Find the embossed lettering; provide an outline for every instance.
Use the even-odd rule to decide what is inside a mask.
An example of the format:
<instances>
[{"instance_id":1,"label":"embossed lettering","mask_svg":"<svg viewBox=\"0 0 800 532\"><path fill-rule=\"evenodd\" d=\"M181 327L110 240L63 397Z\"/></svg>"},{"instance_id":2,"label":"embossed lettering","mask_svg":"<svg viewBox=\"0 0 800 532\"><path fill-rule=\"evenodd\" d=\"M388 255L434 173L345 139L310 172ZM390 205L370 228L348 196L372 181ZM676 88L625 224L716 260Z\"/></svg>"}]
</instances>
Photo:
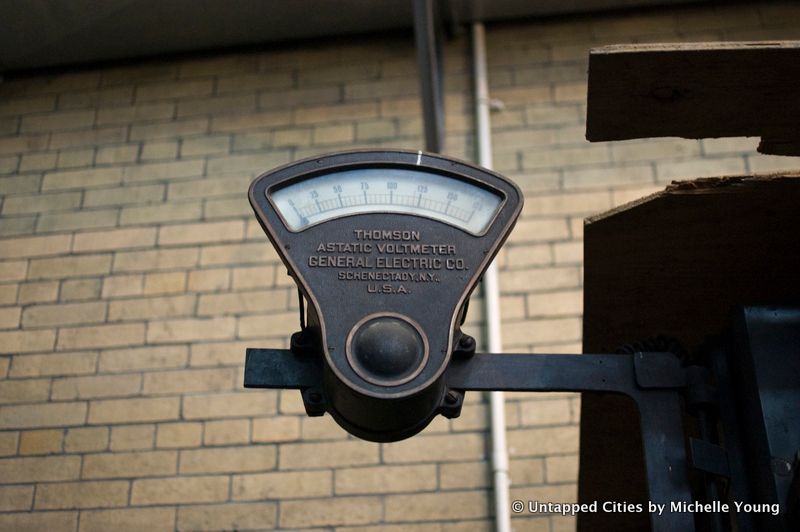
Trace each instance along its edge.
<instances>
[{"instance_id":1,"label":"embossed lettering","mask_svg":"<svg viewBox=\"0 0 800 532\"><path fill-rule=\"evenodd\" d=\"M353 231L357 240L390 240L413 241L420 241L420 231L402 230L380 230L376 229L372 230L357 229Z\"/></svg>"}]
</instances>

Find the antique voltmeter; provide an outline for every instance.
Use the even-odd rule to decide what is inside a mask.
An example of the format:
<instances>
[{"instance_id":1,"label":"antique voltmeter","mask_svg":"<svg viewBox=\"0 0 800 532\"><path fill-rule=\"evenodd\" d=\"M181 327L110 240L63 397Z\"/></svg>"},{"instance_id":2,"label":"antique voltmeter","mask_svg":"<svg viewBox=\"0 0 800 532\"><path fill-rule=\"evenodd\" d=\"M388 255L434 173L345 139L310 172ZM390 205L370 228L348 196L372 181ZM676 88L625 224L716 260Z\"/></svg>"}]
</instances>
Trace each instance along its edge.
<instances>
[{"instance_id":1,"label":"antique voltmeter","mask_svg":"<svg viewBox=\"0 0 800 532\"><path fill-rule=\"evenodd\" d=\"M423 429L437 413L458 416L464 393L447 389L442 376L453 354L474 352L474 340L460 331L470 294L513 226L522 208L522 194L512 182L494 173L457 160L419 152L384 150L345 152L308 159L262 174L250 186L249 199L261 224L309 304L307 322L293 338L292 351L322 363L322 389L303 394L309 413L328 411L347 431L369 440L388 441L408 437Z\"/></svg>"}]
</instances>

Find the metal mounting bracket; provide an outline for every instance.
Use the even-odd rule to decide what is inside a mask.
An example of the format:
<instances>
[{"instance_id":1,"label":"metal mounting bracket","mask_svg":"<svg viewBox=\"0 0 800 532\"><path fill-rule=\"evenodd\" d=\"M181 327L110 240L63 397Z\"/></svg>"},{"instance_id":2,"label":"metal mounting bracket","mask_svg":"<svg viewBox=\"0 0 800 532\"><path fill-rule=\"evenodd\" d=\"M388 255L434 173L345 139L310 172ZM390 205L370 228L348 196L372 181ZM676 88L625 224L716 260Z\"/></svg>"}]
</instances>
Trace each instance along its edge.
<instances>
[{"instance_id":1,"label":"metal mounting bracket","mask_svg":"<svg viewBox=\"0 0 800 532\"><path fill-rule=\"evenodd\" d=\"M453 357L444 375L445 387L456 392L496 390L538 392L559 391L596 392L624 394L635 401L639 410L650 502L669 505L674 502L692 503L688 474L689 464L685 450L681 411L681 396L686 380L677 357L669 353L635 353L631 355L578 355L479 354L469 357ZM280 388L299 389L304 392L304 399L310 389L322 389L322 357L310 355L297 355L288 350L248 348L246 357L244 386L250 388ZM652 531L657 532L695 530L691 513L651 513Z\"/></svg>"}]
</instances>

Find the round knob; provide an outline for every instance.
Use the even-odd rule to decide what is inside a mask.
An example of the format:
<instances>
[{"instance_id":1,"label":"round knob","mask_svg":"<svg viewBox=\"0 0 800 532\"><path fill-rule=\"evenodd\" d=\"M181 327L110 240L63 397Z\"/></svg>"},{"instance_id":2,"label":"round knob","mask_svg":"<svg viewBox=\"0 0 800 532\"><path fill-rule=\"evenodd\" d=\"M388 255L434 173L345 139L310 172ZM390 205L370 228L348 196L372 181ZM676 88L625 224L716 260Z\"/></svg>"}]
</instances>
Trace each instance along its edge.
<instances>
[{"instance_id":1,"label":"round knob","mask_svg":"<svg viewBox=\"0 0 800 532\"><path fill-rule=\"evenodd\" d=\"M409 381L421 371L427 356L427 345L419 328L407 320L391 316L380 316L363 321L356 325L351 332L348 350L348 360L358 375L370 382L381 385L397 385Z\"/></svg>"}]
</instances>

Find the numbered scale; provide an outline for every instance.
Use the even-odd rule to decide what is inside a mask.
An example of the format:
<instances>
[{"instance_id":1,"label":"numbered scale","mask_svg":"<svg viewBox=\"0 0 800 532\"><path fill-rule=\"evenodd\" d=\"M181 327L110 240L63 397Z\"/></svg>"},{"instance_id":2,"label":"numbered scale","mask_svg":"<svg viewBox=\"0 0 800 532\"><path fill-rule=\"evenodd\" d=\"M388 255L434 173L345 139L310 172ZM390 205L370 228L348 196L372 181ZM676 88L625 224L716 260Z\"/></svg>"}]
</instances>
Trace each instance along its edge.
<instances>
[{"instance_id":1,"label":"numbered scale","mask_svg":"<svg viewBox=\"0 0 800 532\"><path fill-rule=\"evenodd\" d=\"M307 408L329 412L346 430L371 440L385 441L408 437L425 427L436 414L458 415L463 394L446 388L442 376L454 352L474 352L474 341L460 331L470 294L513 226L523 205L519 188L500 175L459 161L419 152L397 151L355 151L309 159L274 170L255 179L248 196L260 222L309 304L307 321L300 336L295 334L293 348L323 361L323 389L304 394Z\"/></svg>"}]
</instances>

